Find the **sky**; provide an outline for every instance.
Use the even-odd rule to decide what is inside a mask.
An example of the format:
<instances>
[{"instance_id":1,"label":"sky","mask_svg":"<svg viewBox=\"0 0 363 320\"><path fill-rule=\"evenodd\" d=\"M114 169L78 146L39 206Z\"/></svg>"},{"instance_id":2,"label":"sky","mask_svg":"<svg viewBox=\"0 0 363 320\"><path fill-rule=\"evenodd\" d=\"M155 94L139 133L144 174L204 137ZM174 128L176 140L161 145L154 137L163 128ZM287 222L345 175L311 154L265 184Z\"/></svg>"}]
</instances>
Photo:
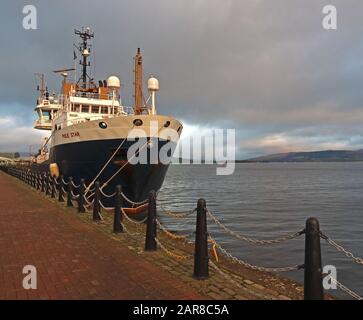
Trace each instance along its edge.
<instances>
[{"instance_id":1,"label":"sky","mask_svg":"<svg viewBox=\"0 0 363 320\"><path fill-rule=\"evenodd\" d=\"M144 58L144 79L153 74L159 79L161 89L157 97L158 113L173 115L185 124L184 137L211 128L235 129L237 158L246 158L280 152L331 149L363 149L363 20L363 2L359 0L194 0L117 0L91 1L82 0L38 1L3 0L0 15L1 58L0 63L0 151L26 151L31 145L35 150L45 134L32 128L36 95L36 72L46 73L48 88L59 91L61 79L52 70L73 66L74 28L89 26L94 30L95 79L105 79L112 74L119 76L123 85L121 94L125 105L132 105L132 60L137 48L141 47ZM325 30L322 25L324 15L322 10L325 5L334 5L338 9L337 30ZM37 8L37 30L23 29L23 7L30 4Z\"/></svg>"}]
</instances>

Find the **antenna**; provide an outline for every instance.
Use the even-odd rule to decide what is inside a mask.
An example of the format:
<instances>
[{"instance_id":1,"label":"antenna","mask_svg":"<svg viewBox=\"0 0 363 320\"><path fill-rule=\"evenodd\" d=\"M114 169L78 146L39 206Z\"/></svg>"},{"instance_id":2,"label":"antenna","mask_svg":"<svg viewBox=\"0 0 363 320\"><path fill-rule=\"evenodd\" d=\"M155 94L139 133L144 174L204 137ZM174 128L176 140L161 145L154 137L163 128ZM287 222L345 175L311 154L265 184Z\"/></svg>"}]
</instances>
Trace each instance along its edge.
<instances>
[{"instance_id":1,"label":"antenna","mask_svg":"<svg viewBox=\"0 0 363 320\"><path fill-rule=\"evenodd\" d=\"M75 29L74 33L80 37L82 41L77 48L79 52L80 52L82 56L82 61L81 59L80 64L82 67L82 76L78 81L78 82L82 79L84 89L87 89L87 78L88 78L92 81L91 77L87 74L87 67L90 66L90 65L87 60L89 57L91 51L87 41L94 37L94 33L91 31L90 27L85 27L87 28L82 28L82 31Z\"/></svg>"}]
</instances>

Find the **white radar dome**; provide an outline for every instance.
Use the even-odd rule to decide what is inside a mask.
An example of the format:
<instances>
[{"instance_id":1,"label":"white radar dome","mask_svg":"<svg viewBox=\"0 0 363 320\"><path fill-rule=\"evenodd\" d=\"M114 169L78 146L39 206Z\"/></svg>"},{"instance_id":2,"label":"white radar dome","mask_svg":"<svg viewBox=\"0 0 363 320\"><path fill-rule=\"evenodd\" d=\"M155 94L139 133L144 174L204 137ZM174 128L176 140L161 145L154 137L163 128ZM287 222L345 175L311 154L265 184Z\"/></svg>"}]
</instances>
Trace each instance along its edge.
<instances>
[{"instance_id":1,"label":"white radar dome","mask_svg":"<svg viewBox=\"0 0 363 320\"><path fill-rule=\"evenodd\" d=\"M118 77L114 76L110 76L107 80L107 87L109 87L111 89L119 89L121 86L120 79Z\"/></svg>"},{"instance_id":2,"label":"white radar dome","mask_svg":"<svg viewBox=\"0 0 363 320\"><path fill-rule=\"evenodd\" d=\"M148 80L148 90L151 91L159 91L159 82L155 77L151 76Z\"/></svg>"}]
</instances>

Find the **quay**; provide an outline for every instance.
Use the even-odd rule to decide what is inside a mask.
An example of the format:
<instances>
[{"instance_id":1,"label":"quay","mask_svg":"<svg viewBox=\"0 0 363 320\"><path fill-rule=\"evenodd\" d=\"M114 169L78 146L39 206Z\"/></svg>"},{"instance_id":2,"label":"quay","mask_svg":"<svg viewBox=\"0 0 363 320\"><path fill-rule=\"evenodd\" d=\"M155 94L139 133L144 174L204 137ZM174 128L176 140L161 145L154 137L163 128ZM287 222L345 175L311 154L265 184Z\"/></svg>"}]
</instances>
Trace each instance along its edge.
<instances>
[{"instance_id":1,"label":"quay","mask_svg":"<svg viewBox=\"0 0 363 320\"><path fill-rule=\"evenodd\" d=\"M164 250L144 251L146 224L133 224L125 220L124 225L128 232L114 233L112 227L114 219L113 213L103 209L101 221L93 221L91 212L80 213L54 198L49 197L12 176L0 171L0 299L185 299L212 300L216 299L263 300L299 300L304 298L304 289L302 285L274 273L257 270L233 263L222 257L218 259L218 267L209 269L209 277L204 280L198 280L193 277L193 262L182 258L193 253L193 246L185 240L171 238L159 231L158 238L158 245L162 246ZM37 290L25 290L21 284L25 276L22 272L24 265L34 265L37 270ZM217 262L211 259L214 266Z\"/></svg>"}]
</instances>

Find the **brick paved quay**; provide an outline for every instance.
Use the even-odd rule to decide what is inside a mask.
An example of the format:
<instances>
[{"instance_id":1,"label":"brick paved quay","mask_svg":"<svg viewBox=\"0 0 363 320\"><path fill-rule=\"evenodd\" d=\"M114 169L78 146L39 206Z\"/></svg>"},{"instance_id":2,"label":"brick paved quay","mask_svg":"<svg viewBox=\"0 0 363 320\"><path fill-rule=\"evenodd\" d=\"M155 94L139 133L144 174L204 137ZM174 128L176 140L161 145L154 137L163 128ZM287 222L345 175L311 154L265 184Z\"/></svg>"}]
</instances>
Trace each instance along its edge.
<instances>
[{"instance_id":1,"label":"brick paved quay","mask_svg":"<svg viewBox=\"0 0 363 320\"><path fill-rule=\"evenodd\" d=\"M152 253L143 251L145 229L144 225L131 225L124 221L130 233L112 234L112 212L103 212L104 221L94 223L90 213L78 214L76 210L47 197L15 178L0 171L0 299L242 299L301 299L303 290L300 285L292 281L275 275L247 269L223 260L218 266L223 270L223 274L210 268L210 279L202 281L192 279L193 260L178 260L166 254L161 250ZM22 286L23 277L22 270L25 265L35 265L38 273L38 290L25 290ZM192 253L192 246L183 240L172 240L160 233L157 237L178 255Z\"/></svg>"}]
</instances>

